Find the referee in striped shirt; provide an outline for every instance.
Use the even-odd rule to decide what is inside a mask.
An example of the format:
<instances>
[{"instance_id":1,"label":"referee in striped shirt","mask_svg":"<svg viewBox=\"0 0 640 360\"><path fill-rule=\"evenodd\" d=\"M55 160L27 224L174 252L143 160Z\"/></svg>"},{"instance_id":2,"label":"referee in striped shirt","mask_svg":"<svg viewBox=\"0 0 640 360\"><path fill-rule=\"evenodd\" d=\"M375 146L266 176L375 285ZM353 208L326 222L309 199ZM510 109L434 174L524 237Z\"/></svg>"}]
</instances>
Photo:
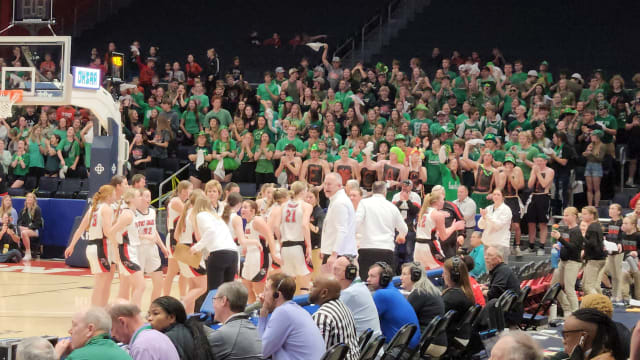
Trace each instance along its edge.
<instances>
[{"instance_id":1,"label":"referee in striped shirt","mask_svg":"<svg viewBox=\"0 0 640 360\"><path fill-rule=\"evenodd\" d=\"M321 274L313 283L309 297L309 302L321 306L312 316L322 335L326 345L327 350L333 346L342 343L348 345L349 349L345 360L357 360L360 355L354 318L351 312L343 302L339 299L341 290L340 283L336 280L325 275Z\"/></svg>"}]
</instances>

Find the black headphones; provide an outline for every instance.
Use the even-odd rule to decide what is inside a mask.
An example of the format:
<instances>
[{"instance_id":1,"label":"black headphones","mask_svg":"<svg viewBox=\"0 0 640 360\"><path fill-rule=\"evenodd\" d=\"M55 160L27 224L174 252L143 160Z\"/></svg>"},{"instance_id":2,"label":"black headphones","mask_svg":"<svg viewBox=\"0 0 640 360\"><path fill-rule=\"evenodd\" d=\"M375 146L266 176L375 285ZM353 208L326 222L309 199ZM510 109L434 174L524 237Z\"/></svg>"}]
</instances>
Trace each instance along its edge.
<instances>
[{"instance_id":1,"label":"black headphones","mask_svg":"<svg viewBox=\"0 0 640 360\"><path fill-rule=\"evenodd\" d=\"M459 257L458 256L454 256L453 258L452 256L452 265L451 276L451 280L456 283L459 283L461 274L460 273L460 267L461 261Z\"/></svg>"},{"instance_id":2,"label":"black headphones","mask_svg":"<svg viewBox=\"0 0 640 360\"><path fill-rule=\"evenodd\" d=\"M379 281L379 286L383 288L385 288L388 286L392 279L393 273L391 268L386 262L380 261L374 264L380 266L382 270L380 274Z\"/></svg>"},{"instance_id":3,"label":"black headphones","mask_svg":"<svg viewBox=\"0 0 640 360\"><path fill-rule=\"evenodd\" d=\"M416 262L412 262L414 263L411 263L410 272L410 277L411 281L415 283L421 279L423 273L423 269L421 267L420 263Z\"/></svg>"},{"instance_id":4,"label":"black headphones","mask_svg":"<svg viewBox=\"0 0 640 360\"><path fill-rule=\"evenodd\" d=\"M349 260L349 264L345 267L345 279L350 280L355 280L358 274L358 267Z\"/></svg>"},{"instance_id":5,"label":"black headphones","mask_svg":"<svg viewBox=\"0 0 640 360\"><path fill-rule=\"evenodd\" d=\"M285 279L284 277L278 284L274 293L273 296L274 299L278 299L280 294L279 295L280 289L280 288Z\"/></svg>"}]
</instances>

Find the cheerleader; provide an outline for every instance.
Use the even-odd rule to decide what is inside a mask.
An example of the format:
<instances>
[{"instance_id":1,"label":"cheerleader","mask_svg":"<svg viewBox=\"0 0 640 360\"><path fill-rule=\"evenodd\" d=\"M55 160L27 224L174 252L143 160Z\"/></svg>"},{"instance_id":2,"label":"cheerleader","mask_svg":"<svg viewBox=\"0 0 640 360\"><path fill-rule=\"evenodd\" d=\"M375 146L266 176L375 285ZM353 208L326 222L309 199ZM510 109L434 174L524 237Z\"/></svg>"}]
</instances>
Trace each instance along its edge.
<instances>
[{"instance_id":1,"label":"cheerleader","mask_svg":"<svg viewBox=\"0 0 640 360\"><path fill-rule=\"evenodd\" d=\"M129 187L124 193L123 198L124 205L112 229L112 233L116 234L118 245L119 262L120 286L123 287L123 279L127 278L126 288L120 291L119 298L129 300L140 307L145 287L144 273L142 272L137 255L140 243L135 222L135 213L139 205L142 203L140 190ZM128 295L131 290L131 297Z\"/></svg>"},{"instance_id":2,"label":"cheerleader","mask_svg":"<svg viewBox=\"0 0 640 360\"><path fill-rule=\"evenodd\" d=\"M196 236L199 240L190 250L194 254L206 249L205 254L208 254L206 262L207 276L207 291L217 289L222 283L234 281L238 268L238 258L237 247L231 236L229 229L220 217L213 210L210 202L208 198L202 198L198 197L195 201L190 219Z\"/></svg>"},{"instance_id":3,"label":"cheerleader","mask_svg":"<svg viewBox=\"0 0 640 360\"><path fill-rule=\"evenodd\" d=\"M264 219L256 215L258 210L257 204L251 200L247 200L243 202L241 212L242 216L247 222L245 229L244 234L250 244L243 249L246 253L241 272L242 281L247 288L249 293L248 303L254 303L257 295L263 292L265 283L271 260L280 264L282 263L275 251L275 245L272 230ZM271 252L271 259L269 258L269 252Z\"/></svg>"},{"instance_id":4,"label":"cheerleader","mask_svg":"<svg viewBox=\"0 0 640 360\"><path fill-rule=\"evenodd\" d=\"M194 312L195 303L196 299L206 292L207 287L206 270L205 260L203 255L198 268L194 268L182 262L178 261L178 265L180 269L180 274L188 279L188 290L182 300L184 304L187 313L190 314ZM193 225L190 220L192 212L192 208L197 198L205 198L204 191L198 189L193 190L184 206L173 234L180 244L192 246L195 238L193 229Z\"/></svg>"},{"instance_id":5,"label":"cheerleader","mask_svg":"<svg viewBox=\"0 0 640 360\"><path fill-rule=\"evenodd\" d=\"M273 214L275 223L280 225L275 230L276 237L280 240L282 262L282 271L289 276L294 276L299 290L303 291L308 291L309 287L311 270L308 264L311 264L311 244L309 223L312 210L312 206L303 200L306 195L307 189L307 184L301 181L296 181L290 186L293 193L293 198L281 206L281 211Z\"/></svg>"},{"instance_id":6,"label":"cheerleader","mask_svg":"<svg viewBox=\"0 0 640 360\"><path fill-rule=\"evenodd\" d=\"M205 188L205 195L210 201L213 210L216 214L220 216L223 212L224 208L224 204L221 199L223 192L221 184L216 180L211 180L206 183Z\"/></svg>"},{"instance_id":7,"label":"cheerleader","mask_svg":"<svg viewBox=\"0 0 640 360\"><path fill-rule=\"evenodd\" d=\"M137 253L139 264L144 272L150 275L152 281L153 287L151 294L151 302L161 296L163 281L162 265L157 246L159 246L164 255L168 258L169 252L162 241L156 228L156 213L154 208L150 207L151 197L151 192L147 189L142 190L142 196L140 204L136 212L135 219L135 224L137 229L140 242Z\"/></svg>"},{"instance_id":8,"label":"cheerleader","mask_svg":"<svg viewBox=\"0 0 640 360\"><path fill-rule=\"evenodd\" d=\"M187 200L193 189L193 185L187 180L180 181L173 195L167 206L167 225L168 233L166 237L166 246L169 252L167 273L163 285L163 295L170 296L174 277L179 273L179 268L177 260L173 256L177 242L177 239L174 233L176 225L184 208L184 204ZM181 274L178 281L180 298L184 297L186 293L187 281L185 277Z\"/></svg>"},{"instance_id":9,"label":"cheerleader","mask_svg":"<svg viewBox=\"0 0 640 360\"><path fill-rule=\"evenodd\" d=\"M115 267L111 266L110 260L108 256L109 243L113 242L111 234L112 226L113 210L111 206L116 200L115 188L110 185L103 185L93 197L91 209L83 219L77 230L74 234L71 242L65 251L65 258L72 255L76 244L82 234L88 230L88 241L86 249L86 254L90 267L91 271L95 276L95 283L92 295L91 304L98 307L104 307L108 303Z\"/></svg>"}]
</instances>

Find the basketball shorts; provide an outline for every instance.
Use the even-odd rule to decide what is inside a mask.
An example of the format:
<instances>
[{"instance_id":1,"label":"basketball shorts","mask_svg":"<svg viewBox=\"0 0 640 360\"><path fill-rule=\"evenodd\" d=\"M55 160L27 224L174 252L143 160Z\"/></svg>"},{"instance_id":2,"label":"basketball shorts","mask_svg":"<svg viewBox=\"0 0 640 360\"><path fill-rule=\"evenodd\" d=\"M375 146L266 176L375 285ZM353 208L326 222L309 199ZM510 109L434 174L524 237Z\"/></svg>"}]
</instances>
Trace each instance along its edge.
<instances>
[{"instance_id":1,"label":"basketball shorts","mask_svg":"<svg viewBox=\"0 0 640 360\"><path fill-rule=\"evenodd\" d=\"M532 194L527 208L526 218L528 223L547 223L549 219L548 217L550 206L550 196L547 194Z\"/></svg>"},{"instance_id":2,"label":"basketball shorts","mask_svg":"<svg viewBox=\"0 0 640 360\"><path fill-rule=\"evenodd\" d=\"M178 265L180 270L180 274L188 278L194 278L206 275L206 265L204 259L202 257L198 268L194 268L187 264L180 261L178 261Z\"/></svg>"},{"instance_id":3,"label":"basketball shorts","mask_svg":"<svg viewBox=\"0 0 640 360\"><path fill-rule=\"evenodd\" d=\"M139 263L138 265L137 252L136 247L132 246L126 242L118 245L119 255L121 266L119 266L119 271L121 275L127 276L141 270Z\"/></svg>"},{"instance_id":4,"label":"basketball shorts","mask_svg":"<svg viewBox=\"0 0 640 360\"><path fill-rule=\"evenodd\" d=\"M108 256L109 250L109 246L106 238L102 238L104 239L89 240L87 245L86 252L85 252L90 266L91 274L109 273L111 269L111 265Z\"/></svg>"},{"instance_id":5,"label":"basketball shorts","mask_svg":"<svg viewBox=\"0 0 640 360\"><path fill-rule=\"evenodd\" d=\"M146 273L151 273L162 270L162 266L161 261L158 250L158 246L154 243L143 243L143 244L135 246L138 263L142 271Z\"/></svg>"},{"instance_id":6,"label":"basketball shorts","mask_svg":"<svg viewBox=\"0 0 640 360\"><path fill-rule=\"evenodd\" d=\"M246 280L253 282L261 282L266 280L267 273L271 264L268 248L263 248L261 251L257 246L252 246L246 249L245 260L241 268L241 277Z\"/></svg>"},{"instance_id":7,"label":"basketball shorts","mask_svg":"<svg viewBox=\"0 0 640 360\"><path fill-rule=\"evenodd\" d=\"M280 253L282 260L282 272L290 276L301 276L308 275L314 269L307 264L305 254L305 246L304 241L284 241L281 248Z\"/></svg>"}]
</instances>

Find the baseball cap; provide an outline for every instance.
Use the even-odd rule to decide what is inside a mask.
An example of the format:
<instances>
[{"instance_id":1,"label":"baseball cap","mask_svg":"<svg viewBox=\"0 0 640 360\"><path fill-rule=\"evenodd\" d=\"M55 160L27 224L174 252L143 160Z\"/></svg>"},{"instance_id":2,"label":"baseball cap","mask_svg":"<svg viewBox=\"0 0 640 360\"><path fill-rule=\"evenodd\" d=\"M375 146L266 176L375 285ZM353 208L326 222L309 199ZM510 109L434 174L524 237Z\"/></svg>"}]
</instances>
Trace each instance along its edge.
<instances>
[{"instance_id":1,"label":"baseball cap","mask_svg":"<svg viewBox=\"0 0 640 360\"><path fill-rule=\"evenodd\" d=\"M604 134L604 132L602 130L598 129L591 131L591 135L593 135L597 136L601 138Z\"/></svg>"},{"instance_id":2,"label":"baseball cap","mask_svg":"<svg viewBox=\"0 0 640 360\"><path fill-rule=\"evenodd\" d=\"M582 76L578 73L575 73L571 75L571 78L578 79L582 81L583 81L583 80Z\"/></svg>"},{"instance_id":3,"label":"baseball cap","mask_svg":"<svg viewBox=\"0 0 640 360\"><path fill-rule=\"evenodd\" d=\"M285 71L283 67L279 66L280 67L276 67L275 72L278 73L284 73Z\"/></svg>"},{"instance_id":4,"label":"baseball cap","mask_svg":"<svg viewBox=\"0 0 640 360\"><path fill-rule=\"evenodd\" d=\"M311 151L319 151L319 148L317 144L315 143L311 145L310 150Z\"/></svg>"},{"instance_id":5,"label":"baseball cap","mask_svg":"<svg viewBox=\"0 0 640 360\"><path fill-rule=\"evenodd\" d=\"M514 165L516 164L515 161L515 159L513 155L509 153L510 154L506 154L504 159L503 163L510 162Z\"/></svg>"},{"instance_id":6,"label":"baseball cap","mask_svg":"<svg viewBox=\"0 0 640 360\"><path fill-rule=\"evenodd\" d=\"M294 102L293 97L289 96L288 95L285 99L285 102Z\"/></svg>"},{"instance_id":7,"label":"baseball cap","mask_svg":"<svg viewBox=\"0 0 640 360\"><path fill-rule=\"evenodd\" d=\"M423 104L419 104L413 109L416 111L428 111L428 108Z\"/></svg>"},{"instance_id":8,"label":"baseball cap","mask_svg":"<svg viewBox=\"0 0 640 360\"><path fill-rule=\"evenodd\" d=\"M542 61L540 65L543 65L548 66L549 65L548 61L544 60L545 61Z\"/></svg>"},{"instance_id":9,"label":"baseball cap","mask_svg":"<svg viewBox=\"0 0 640 360\"><path fill-rule=\"evenodd\" d=\"M339 57L335 56L332 58L332 62L340 62L341 60Z\"/></svg>"},{"instance_id":10,"label":"baseball cap","mask_svg":"<svg viewBox=\"0 0 640 360\"><path fill-rule=\"evenodd\" d=\"M298 69L296 68L290 68L288 72L289 74L290 75L294 73L297 73L298 71Z\"/></svg>"},{"instance_id":11,"label":"baseball cap","mask_svg":"<svg viewBox=\"0 0 640 360\"><path fill-rule=\"evenodd\" d=\"M320 65L316 66L313 70L315 72L324 72L324 68L321 66Z\"/></svg>"},{"instance_id":12,"label":"baseball cap","mask_svg":"<svg viewBox=\"0 0 640 360\"><path fill-rule=\"evenodd\" d=\"M454 124L450 123L448 123L445 128L446 132L451 132L455 131L455 127Z\"/></svg>"},{"instance_id":13,"label":"baseball cap","mask_svg":"<svg viewBox=\"0 0 640 360\"><path fill-rule=\"evenodd\" d=\"M401 140L405 141L406 139L404 135L402 134L398 134L395 136L395 140Z\"/></svg>"},{"instance_id":14,"label":"baseball cap","mask_svg":"<svg viewBox=\"0 0 640 360\"><path fill-rule=\"evenodd\" d=\"M496 138L494 134L488 133L490 134L485 135L484 140L486 141L490 141L497 142Z\"/></svg>"},{"instance_id":15,"label":"baseball cap","mask_svg":"<svg viewBox=\"0 0 640 360\"><path fill-rule=\"evenodd\" d=\"M313 79L314 82L318 82L320 85L324 85L325 81L322 77L317 77Z\"/></svg>"},{"instance_id":16,"label":"baseball cap","mask_svg":"<svg viewBox=\"0 0 640 360\"><path fill-rule=\"evenodd\" d=\"M445 115L447 114L443 111L441 110L437 112L438 117L439 116L441 115Z\"/></svg>"},{"instance_id":17,"label":"baseball cap","mask_svg":"<svg viewBox=\"0 0 640 360\"><path fill-rule=\"evenodd\" d=\"M548 160L549 159L547 155L542 152L540 152L534 156L534 160L536 158L540 158L544 160Z\"/></svg>"},{"instance_id":18,"label":"baseball cap","mask_svg":"<svg viewBox=\"0 0 640 360\"><path fill-rule=\"evenodd\" d=\"M530 70L529 72L528 70L527 76L531 76L536 77L538 76L538 72L535 70Z\"/></svg>"},{"instance_id":19,"label":"baseball cap","mask_svg":"<svg viewBox=\"0 0 640 360\"><path fill-rule=\"evenodd\" d=\"M403 180L402 183L402 185L407 186L411 186L412 184L411 180Z\"/></svg>"}]
</instances>

